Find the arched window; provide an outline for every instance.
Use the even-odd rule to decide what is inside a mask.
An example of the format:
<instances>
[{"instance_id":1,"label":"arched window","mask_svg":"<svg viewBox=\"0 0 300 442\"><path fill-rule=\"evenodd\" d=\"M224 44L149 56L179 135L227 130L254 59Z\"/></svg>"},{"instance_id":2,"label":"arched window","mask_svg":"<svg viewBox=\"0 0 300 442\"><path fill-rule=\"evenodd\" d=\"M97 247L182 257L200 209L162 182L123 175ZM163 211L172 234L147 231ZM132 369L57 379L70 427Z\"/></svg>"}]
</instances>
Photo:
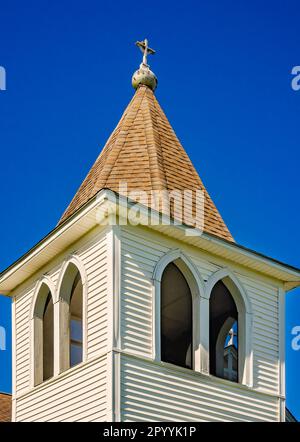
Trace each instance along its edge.
<instances>
[{"instance_id":1,"label":"arched window","mask_svg":"<svg viewBox=\"0 0 300 442\"><path fill-rule=\"evenodd\" d=\"M36 300L33 317L34 335L34 384L36 385L52 377L54 373L54 308L52 295L48 286L44 282L40 288Z\"/></svg>"},{"instance_id":2,"label":"arched window","mask_svg":"<svg viewBox=\"0 0 300 442\"><path fill-rule=\"evenodd\" d=\"M72 288L70 299L70 365L71 367L78 364L78 363L82 362L83 352L83 324L82 320L83 316L83 304L82 300L83 296L83 290L81 277L79 272L77 272Z\"/></svg>"},{"instance_id":3,"label":"arched window","mask_svg":"<svg viewBox=\"0 0 300 442\"><path fill-rule=\"evenodd\" d=\"M234 300L229 290L223 282L219 281L215 285L211 292L209 310L210 308L210 340L210 373L218 377L237 382L239 377L238 369L239 365L239 340L238 336L239 324L238 310Z\"/></svg>"},{"instance_id":4,"label":"arched window","mask_svg":"<svg viewBox=\"0 0 300 442\"><path fill-rule=\"evenodd\" d=\"M175 364L182 367L193 368L193 324L192 295L189 286L183 274L174 263L170 263L166 267L163 273L161 281L161 360L167 362Z\"/></svg>"},{"instance_id":5,"label":"arched window","mask_svg":"<svg viewBox=\"0 0 300 442\"><path fill-rule=\"evenodd\" d=\"M82 362L83 358L83 287L81 275L75 264L71 262L67 267L63 277L60 292L60 365L61 371L63 371Z\"/></svg>"},{"instance_id":6,"label":"arched window","mask_svg":"<svg viewBox=\"0 0 300 442\"><path fill-rule=\"evenodd\" d=\"M43 379L44 381L48 379L53 376L54 352L54 316L53 301L51 293L49 292L46 300L43 317Z\"/></svg>"}]
</instances>

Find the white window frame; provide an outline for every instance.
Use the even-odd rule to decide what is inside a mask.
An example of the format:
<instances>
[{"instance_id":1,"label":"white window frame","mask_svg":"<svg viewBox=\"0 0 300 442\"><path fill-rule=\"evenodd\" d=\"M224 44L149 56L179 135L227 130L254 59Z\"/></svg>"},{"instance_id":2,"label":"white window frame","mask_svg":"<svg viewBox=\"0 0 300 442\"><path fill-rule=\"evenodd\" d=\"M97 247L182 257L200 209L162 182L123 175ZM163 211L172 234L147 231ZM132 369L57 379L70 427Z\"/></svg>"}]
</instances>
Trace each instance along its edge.
<instances>
[{"instance_id":1,"label":"white window frame","mask_svg":"<svg viewBox=\"0 0 300 442\"><path fill-rule=\"evenodd\" d=\"M193 370L209 375L209 303L212 290L218 281L222 281L230 292L235 302L238 312L238 326L239 346L238 350L239 360L239 383L253 388L253 360L252 337L252 324L253 316L251 303L246 291L237 276L227 267L222 268L211 275L205 283L199 271L196 266L186 254L180 249L176 249L168 252L159 260L155 267L152 278L153 290L153 352L152 356L154 360L161 362L161 281L163 273L168 264L173 263L180 269L187 281L193 298L192 302L193 314Z\"/></svg>"},{"instance_id":2,"label":"white window frame","mask_svg":"<svg viewBox=\"0 0 300 442\"><path fill-rule=\"evenodd\" d=\"M229 268L222 268L211 275L206 284L205 291L205 298L209 301L213 289L217 282L222 281L229 291L233 298L237 308L238 314L238 369L239 383L243 384L249 387L253 387L253 361L252 338L252 320L253 316L251 303L246 291L236 275ZM209 302L208 302L206 315L209 317ZM208 349L209 347L209 327L208 329Z\"/></svg>"},{"instance_id":3,"label":"white window frame","mask_svg":"<svg viewBox=\"0 0 300 442\"><path fill-rule=\"evenodd\" d=\"M190 289L192 297L193 338L193 370L200 371L203 364L203 358L207 359L205 355L206 350L201 345L201 325L202 321L200 320L201 308L201 300L203 300L204 290L204 283L201 276L193 262L179 249L171 251L163 256L156 265L152 278L153 286L153 359L157 361L161 361L161 281L163 273L168 264L173 263L179 268L186 280Z\"/></svg>"},{"instance_id":4,"label":"white window frame","mask_svg":"<svg viewBox=\"0 0 300 442\"><path fill-rule=\"evenodd\" d=\"M58 287L57 291L58 295L58 328L59 330L57 334L58 360L57 374L61 373L71 368L70 364L70 300L71 290L75 275L79 272L82 284L82 303L83 307L82 318L82 337L83 341L82 356L82 363L87 360L87 296L88 290L87 283L87 279L84 266L76 255L71 255L64 263L62 267L58 281Z\"/></svg>"},{"instance_id":5,"label":"white window frame","mask_svg":"<svg viewBox=\"0 0 300 442\"><path fill-rule=\"evenodd\" d=\"M54 325L54 359L53 376L55 376L55 360L56 356L55 335L55 287L51 279L45 274L37 283L35 288L30 311L30 350L31 370L30 385L32 388L39 385L44 382L43 377L43 316L47 294L51 294L54 310L54 319L53 317Z\"/></svg>"}]
</instances>

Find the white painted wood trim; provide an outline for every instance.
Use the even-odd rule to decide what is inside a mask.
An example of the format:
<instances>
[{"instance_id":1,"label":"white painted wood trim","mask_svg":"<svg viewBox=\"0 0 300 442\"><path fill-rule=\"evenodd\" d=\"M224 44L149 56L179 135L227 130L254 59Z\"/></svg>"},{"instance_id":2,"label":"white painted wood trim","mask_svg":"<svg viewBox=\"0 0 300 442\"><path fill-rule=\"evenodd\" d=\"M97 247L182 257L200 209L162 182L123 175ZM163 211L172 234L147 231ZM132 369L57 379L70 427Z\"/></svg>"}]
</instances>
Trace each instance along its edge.
<instances>
[{"instance_id":1,"label":"white painted wood trim","mask_svg":"<svg viewBox=\"0 0 300 442\"><path fill-rule=\"evenodd\" d=\"M45 274L37 281L34 292L30 308L30 314L28 319L29 329L29 344L30 374L29 384L31 388L42 382L43 376L43 354L42 356L43 337L41 334L41 323L42 319L36 316L36 307L39 297L43 285L47 287L52 297L53 307L55 306L55 295L56 293L55 286L51 278ZM54 341L54 368L57 349L55 347L55 322L53 323ZM55 319L55 312L53 312L53 322Z\"/></svg>"},{"instance_id":2,"label":"white painted wood trim","mask_svg":"<svg viewBox=\"0 0 300 442\"><path fill-rule=\"evenodd\" d=\"M114 396L113 407L113 421L116 422L121 422L121 356L120 352L117 352L113 351L113 392Z\"/></svg>"},{"instance_id":3,"label":"white painted wood trim","mask_svg":"<svg viewBox=\"0 0 300 442\"><path fill-rule=\"evenodd\" d=\"M112 226L110 230L107 234L107 246L108 250L107 254L108 264L107 270L108 276L108 351L111 351L113 347L121 348L120 323L120 311L121 305L120 301L121 285L121 232L119 226Z\"/></svg>"},{"instance_id":4,"label":"white painted wood trim","mask_svg":"<svg viewBox=\"0 0 300 442\"><path fill-rule=\"evenodd\" d=\"M246 291L236 275L228 268L222 268L211 275L206 284L205 291L205 298L209 300L213 289L215 285L218 281L222 281L227 287L233 297L236 304L239 316L239 331L238 329L239 337L239 382L249 387L253 387L253 360L252 337L252 320L253 316L251 303ZM209 337L208 339L208 349L209 347Z\"/></svg>"},{"instance_id":5,"label":"white painted wood trim","mask_svg":"<svg viewBox=\"0 0 300 442\"><path fill-rule=\"evenodd\" d=\"M161 341L160 337L161 333L161 320L160 316L161 316L160 312L161 298L161 282L153 279L153 284L152 297L153 301L152 318L152 356L155 361L161 361Z\"/></svg>"},{"instance_id":6,"label":"white painted wood trim","mask_svg":"<svg viewBox=\"0 0 300 442\"><path fill-rule=\"evenodd\" d=\"M285 365L285 291L279 287L278 293L279 325L279 393L282 398L280 402L280 421L285 423L286 415L286 402L285 398L286 396Z\"/></svg>"},{"instance_id":7,"label":"white painted wood trim","mask_svg":"<svg viewBox=\"0 0 300 442\"><path fill-rule=\"evenodd\" d=\"M107 403L106 416L106 420L109 422L121 422L121 373L120 350L118 349L107 353L107 369L106 392Z\"/></svg>"},{"instance_id":8,"label":"white painted wood trim","mask_svg":"<svg viewBox=\"0 0 300 442\"><path fill-rule=\"evenodd\" d=\"M187 255L180 249L173 249L167 253L163 255L163 256L158 262L155 267L153 274L153 280L161 282L162 275L167 265L170 263L180 259L182 261L186 264L186 266L190 271L192 273L193 277L197 283L198 288L200 296L204 296L204 282L200 273L195 265Z\"/></svg>"},{"instance_id":9,"label":"white painted wood trim","mask_svg":"<svg viewBox=\"0 0 300 442\"><path fill-rule=\"evenodd\" d=\"M113 366L114 366L113 361L113 352L111 352L113 351L107 352L107 361L106 365L107 369L106 386L106 421L109 422L113 422L114 420L114 397Z\"/></svg>"},{"instance_id":10,"label":"white painted wood trim","mask_svg":"<svg viewBox=\"0 0 300 442\"><path fill-rule=\"evenodd\" d=\"M53 371L54 376L57 376L60 372L60 304L58 300L55 301L53 306L54 310L54 319L53 317L54 323L54 373Z\"/></svg>"},{"instance_id":11,"label":"white painted wood trim","mask_svg":"<svg viewBox=\"0 0 300 442\"><path fill-rule=\"evenodd\" d=\"M62 298L61 294L62 286L65 276L71 263L74 265L80 274L82 285L82 301L83 308L82 317L83 343L82 362L87 361L88 347L88 320L87 316L88 302L88 280L84 264L78 256L74 253L68 256L64 261L61 267L56 286L55 298L57 302L55 320L57 320L55 329L58 330L55 342L57 347L55 351L57 355L56 371L55 375L69 368L66 368L68 364L65 360L65 355L69 353L69 347L67 350L66 346L70 343L62 342L61 329L63 321L69 320L69 318L64 318L67 308L64 304L68 301ZM68 309L70 305L70 302L68 302Z\"/></svg>"},{"instance_id":12,"label":"white painted wood trim","mask_svg":"<svg viewBox=\"0 0 300 442\"><path fill-rule=\"evenodd\" d=\"M121 338L120 324L121 316L121 255L121 228L117 225L112 225L107 234L107 254L108 264L107 268L108 276L108 327L108 355L107 368L108 372L107 379L107 417L111 422L120 421L121 406L120 397L120 360L119 355L116 355L113 349L117 348L121 349L122 345Z\"/></svg>"},{"instance_id":13,"label":"white painted wood trim","mask_svg":"<svg viewBox=\"0 0 300 442\"><path fill-rule=\"evenodd\" d=\"M200 320L200 371L201 373L209 375L209 299L202 297L200 299L200 312L199 316Z\"/></svg>"},{"instance_id":14,"label":"white painted wood trim","mask_svg":"<svg viewBox=\"0 0 300 442\"><path fill-rule=\"evenodd\" d=\"M114 351L119 353L123 356L127 356L134 359L146 362L151 363L164 369L168 368L173 371L178 373L187 374L193 377L205 377L213 380L217 384L222 384L230 386L235 385L233 386L239 390L246 391L250 391L254 393L258 396L265 396L275 398L282 399L279 394L272 393L268 390L259 389L259 390L253 387L254 386L250 387L244 384L240 383L233 382L229 380L217 377L209 374L209 375L182 367L166 362L160 361L156 361L149 357L142 356L130 351L126 350L114 349Z\"/></svg>"},{"instance_id":15,"label":"white painted wood trim","mask_svg":"<svg viewBox=\"0 0 300 442\"><path fill-rule=\"evenodd\" d=\"M37 282L35 286L34 293L31 303L29 320L34 318L34 313L39 294L40 294L40 290L43 284L47 285L52 296L53 302L54 303L56 299L56 288L51 278L46 274L44 274Z\"/></svg>"},{"instance_id":16,"label":"white painted wood trim","mask_svg":"<svg viewBox=\"0 0 300 442\"><path fill-rule=\"evenodd\" d=\"M12 422L16 422L16 368L16 299L15 296L12 300L12 308L11 306L12 312Z\"/></svg>"},{"instance_id":17,"label":"white painted wood trim","mask_svg":"<svg viewBox=\"0 0 300 442\"><path fill-rule=\"evenodd\" d=\"M70 255L62 262L61 269L60 268L59 276L57 281L56 300L58 300L60 296L60 293L61 287L64 277L69 265L72 263L78 270L80 274L82 282L82 285L86 285L88 281L87 282L87 277L84 264L83 263L79 257L74 253Z\"/></svg>"},{"instance_id":18,"label":"white painted wood trim","mask_svg":"<svg viewBox=\"0 0 300 442\"><path fill-rule=\"evenodd\" d=\"M113 347L122 348L121 335L121 323L120 325L121 317L121 230L119 226L115 225L113 228L113 275L112 273L114 288L113 292L114 310L113 308L114 316L114 336Z\"/></svg>"},{"instance_id":19,"label":"white painted wood trim","mask_svg":"<svg viewBox=\"0 0 300 442\"><path fill-rule=\"evenodd\" d=\"M205 345L201 345L201 328L200 322L201 318L201 300L204 296L204 282L200 273L192 261L179 249L173 249L164 255L158 262L155 267L152 278L153 296L153 310L154 317L152 321L153 330L152 337L153 359L157 361L161 361L161 313L160 309L161 303L161 279L166 266L172 262L176 264L183 274L190 288L192 296L193 330L193 360L194 365L193 370L200 371L202 366L205 369L207 363L205 361L207 357L205 351L202 356L202 352L205 348Z\"/></svg>"},{"instance_id":20,"label":"white painted wood trim","mask_svg":"<svg viewBox=\"0 0 300 442\"><path fill-rule=\"evenodd\" d=\"M246 310L249 314L252 314L252 308L251 303L246 291L243 286L243 285L239 279L228 267L224 267L211 275L206 284L205 290L205 294L204 296L208 299L210 299L211 292L216 283L221 280L228 278L232 281L237 288L244 302ZM226 286L226 281L225 284Z\"/></svg>"},{"instance_id":21,"label":"white painted wood trim","mask_svg":"<svg viewBox=\"0 0 300 442\"><path fill-rule=\"evenodd\" d=\"M113 192L106 189L101 191L87 204L66 222L52 231L46 238L39 242L36 246L13 265L3 272L0 281L0 291L9 295L15 287L21 284L24 280L29 278L37 269L37 263L44 263L58 254L71 244L70 239L72 235L72 242L92 228L99 224L96 214L102 204L107 204L110 200L115 201L117 195ZM299 286L300 282L300 271L283 263L277 262L255 252L241 247L235 243L231 243L204 233L203 234L193 238L193 246L209 251L213 250L214 254L225 257L237 263L256 270L280 280L285 281L288 289ZM170 223L169 234L175 237L179 237L185 242L190 242L191 238L185 236L185 227L172 225L172 220L166 218L164 226L160 225L156 226L149 223L149 227L155 230L163 229L165 225ZM141 205L141 215L148 215L148 208ZM119 205L129 204L126 199L119 198Z\"/></svg>"}]
</instances>

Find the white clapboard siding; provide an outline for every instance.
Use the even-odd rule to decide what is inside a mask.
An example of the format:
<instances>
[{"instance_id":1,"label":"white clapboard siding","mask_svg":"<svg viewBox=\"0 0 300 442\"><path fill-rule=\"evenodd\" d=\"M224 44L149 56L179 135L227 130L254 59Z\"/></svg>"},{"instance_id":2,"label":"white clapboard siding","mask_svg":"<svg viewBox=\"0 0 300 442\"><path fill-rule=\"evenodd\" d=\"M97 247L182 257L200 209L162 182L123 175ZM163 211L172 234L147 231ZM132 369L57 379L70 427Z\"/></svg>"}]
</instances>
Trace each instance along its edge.
<instances>
[{"instance_id":1,"label":"white clapboard siding","mask_svg":"<svg viewBox=\"0 0 300 442\"><path fill-rule=\"evenodd\" d=\"M243 284L251 301L253 312L253 339L254 385L257 389L267 390L275 393L279 393L279 315L278 306L279 300L278 293L278 289L261 281L238 274L237 275Z\"/></svg>"},{"instance_id":2,"label":"white clapboard siding","mask_svg":"<svg viewBox=\"0 0 300 442\"><path fill-rule=\"evenodd\" d=\"M104 235L94 243L93 243L82 251L76 252L82 261L86 272L88 292L87 319L87 328L88 358L91 358L103 353L106 349L107 345L107 242L106 235Z\"/></svg>"},{"instance_id":3,"label":"white clapboard siding","mask_svg":"<svg viewBox=\"0 0 300 442\"><path fill-rule=\"evenodd\" d=\"M15 301L16 321L15 346L16 356L15 358L16 362L15 371L16 391L21 392L29 388L30 380L30 370L29 366L30 356L30 310L35 288L31 287L28 290L18 296Z\"/></svg>"},{"instance_id":4,"label":"white clapboard siding","mask_svg":"<svg viewBox=\"0 0 300 442\"><path fill-rule=\"evenodd\" d=\"M20 422L23 421L44 421L104 421L106 418L107 364L107 360L106 355L76 367L55 379L49 381L43 385L37 387L29 393L22 396L17 399L16 410L16 420Z\"/></svg>"},{"instance_id":5,"label":"white clapboard siding","mask_svg":"<svg viewBox=\"0 0 300 442\"><path fill-rule=\"evenodd\" d=\"M129 229L122 230L121 248L122 252L121 263L121 270L122 274L121 285L121 330L122 348L137 354L152 356L152 310L153 306L152 293L152 281L151 281L153 270L157 262L163 254L167 252L168 248L156 242L151 242Z\"/></svg>"},{"instance_id":6,"label":"white clapboard siding","mask_svg":"<svg viewBox=\"0 0 300 442\"><path fill-rule=\"evenodd\" d=\"M249 390L236 384L213 379L188 370L178 369L169 365L165 366L123 354L121 361L121 411L122 421L221 421L241 422L254 421L279 421L279 402L278 398Z\"/></svg>"},{"instance_id":7,"label":"white clapboard siding","mask_svg":"<svg viewBox=\"0 0 300 442\"><path fill-rule=\"evenodd\" d=\"M106 234L104 231L93 238L88 240L88 245L81 240L81 245L77 248L75 243L72 248L81 261L85 271L87 279L87 358L90 359L102 354L107 349L107 241ZM15 312L16 316L16 343L15 347L16 355L16 370L15 374L16 388L16 394L19 395L30 388L30 374L32 371L30 365L30 310L33 302L34 290L36 284L43 273L41 272L27 290L25 288L21 293L16 296L16 308ZM59 276L64 263L71 253L68 250L65 255L55 261L52 269L50 262L47 267L47 273L56 291L53 297L57 297L58 293Z\"/></svg>"},{"instance_id":8,"label":"white clapboard siding","mask_svg":"<svg viewBox=\"0 0 300 442\"><path fill-rule=\"evenodd\" d=\"M171 249L181 248L186 255L193 261L205 282L215 272L221 268L220 259L217 259L212 255L177 242L145 229L127 226L122 229L122 290L121 309L122 339L123 349L138 355L151 356L151 334L153 305L152 292L152 278L155 267L160 258ZM252 345L253 353L253 377L254 387L262 391L278 394L279 390L279 334L278 289L261 278L259 274L245 274L232 270L242 283L251 302L253 310ZM230 267L230 263L224 262L224 267Z\"/></svg>"},{"instance_id":9,"label":"white clapboard siding","mask_svg":"<svg viewBox=\"0 0 300 442\"><path fill-rule=\"evenodd\" d=\"M204 281L206 282L212 274L219 270L220 270L221 266L214 263L210 261L206 258L201 256L201 257L197 256L195 252L193 251L195 253L187 253L187 254L200 272L201 275Z\"/></svg>"}]
</instances>

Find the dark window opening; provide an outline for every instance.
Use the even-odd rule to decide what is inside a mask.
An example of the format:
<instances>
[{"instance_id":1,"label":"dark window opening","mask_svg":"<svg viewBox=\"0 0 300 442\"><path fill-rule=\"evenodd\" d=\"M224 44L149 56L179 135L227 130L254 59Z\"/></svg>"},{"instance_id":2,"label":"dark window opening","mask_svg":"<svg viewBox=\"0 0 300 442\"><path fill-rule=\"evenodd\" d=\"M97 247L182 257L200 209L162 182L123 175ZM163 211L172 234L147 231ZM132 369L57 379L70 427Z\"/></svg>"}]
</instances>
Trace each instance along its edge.
<instances>
[{"instance_id":1,"label":"dark window opening","mask_svg":"<svg viewBox=\"0 0 300 442\"><path fill-rule=\"evenodd\" d=\"M43 316L43 381L47 380L53 376L54 354L54 318L53 303L51 294L49 293L47 296Z\"/></svg>"},{"instance_id":2,"label":"dark window opening","mask_svg":"<svg viewBox=\"0 0 300 442\"><path fill-rule=\"evenodd\" d=\"M77 272L72 288L71 292L70 303L70 367L74 366L82 362L83 358L83 324L82 320L83 314L83 304L82 299L83 291L81 278L79 272Z\"/></svg>"},{"instance_id":3,"label":"dark window opening","mask_svg":"<svg viewBox=\"0 0 300 442\"><path fill-rule=\"evenodd\" d=\"M223 282L219 281L214 287L211 294L210 303L210 373L218 377L238 382L238 311L234 300L231 294Z\"/></svg>"},{"instance_id":4,"label":"dark window opening","mask_svg":"<svg viewBox=\"0 0 300 442\"><path fill-rule=\"evenodd\" d=\"M192 297L190 289L186 280L182 273L174 263L170 263L165 269L162 277L161 286L161 357L162 361L168 362L173 364L191 369L193 366L193 332L192 309Z\"/></svg>"}]
</instances>

